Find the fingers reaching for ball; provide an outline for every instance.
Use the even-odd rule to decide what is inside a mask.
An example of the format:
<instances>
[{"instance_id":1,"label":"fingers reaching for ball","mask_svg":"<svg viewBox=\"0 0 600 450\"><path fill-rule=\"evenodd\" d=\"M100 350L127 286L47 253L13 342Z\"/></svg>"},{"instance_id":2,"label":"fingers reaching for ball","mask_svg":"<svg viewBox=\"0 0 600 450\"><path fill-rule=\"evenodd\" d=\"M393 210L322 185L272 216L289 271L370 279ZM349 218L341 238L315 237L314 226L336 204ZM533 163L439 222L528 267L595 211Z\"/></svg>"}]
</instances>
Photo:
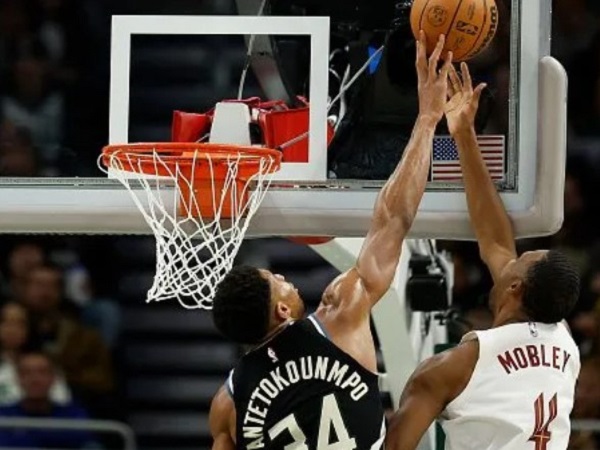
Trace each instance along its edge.
<instances>
[{"instance_id":1,"label":"fingers reaching for ball","mask_svg":"<svg viewBox=\"0 0 600 450\"><path fill-rule=\"evenodd\" d=\"M416 59L416 65L419 82L427 78L427 70L426 47L425 35L422 30L419 35L419 38L416 43L417 54Z\"/></svg>"},{"instance_id":2,"label":"fingers reaching for ball","mask_svg":"<svg viewBox=\"0 0 600 450\"><path fill-rule=\"evenodd\" d=\"M425 35L422 31L417 42L417 58L416 65L418 77L419 108L420 112L420 116L429 118L433 120L437 123L442 118L448 90L447 82L452 66L453 57L452 52L442 55L444 50L445 42L445 35L440 35L435 49L427 60L426 39ZM445 62L438 72L438 68L441 56L445 56Z\"/></svg>"},{"instance_id":3,"label":"fingers reaching for ball","mask_svg":"<svg viewBox=\"0 0 600 450\"><path fill-rule=\"evenodd\" d=\"M450 71L453 67L453 52L449 51L446 55L445 61L440 72L440 77L444 82L445 83L449 75Z\"/></svg>"},{"instance_id":4,"label":"fingers reaching for ball","mask_svg":"<svg viewBox=\"0 0 600 450\"><path fill-rule=\"evenodd\" d=\"M429 59L429 77L435 77L437 72L437 68L441 54L445 44L445 36L442 34L440 34L437 45L436 45L435 49L431 55Z\"/></svg>"},{"instance_id":5,"label":"fingers reaching for ball","mask_svg":"<svg viewBox=\"0 0 600 450\"><path fill-rule=\"evenodd\" d=\"M471 75L468 66L465 62L461 62L461 70L463 81L463 89L467 94L471 96L476 110L478 107L480 98L483 91L487 85L485 83L481 83L474 89Z\"/></svg>"},{"instance_id":6,"label":"fingers reaching for ball","mask_svg":"<svg viewBox=\"0 0 600 450\"><path fill-rule=\"evenodd\" d=\"M454 66L452 65L449 71L449 75L448 79L449 87L448 94L449 98L453 97L457 93L461 92L463 88L461 80Z\"/></svg>"},{"instance_id":7,"label":"fingers reaching for ball","mask_svg":"<svg viewBox=\"0 0 600 450\"><path fill-rule=\"evenodd\" d=\"M467 64L463 62L460 66L460 74L453 66L449 71L447 81L447 92L448 100L445 107L445 113L449 130L453 136L461 129L469 129L474 127L475 119L479 106L480 97L486 86L486 83L479 84L474 90L472 79Z\"/></svg>"},{"instance_id":8,"label":"fingers reaching for ball","mask_svg":"<svg viewBox=\"0 0 600 450\"><path fill-rule=\"evenodd\" d=\"M438 77L438 65L441 57L444 57L445 64L440 71L439 75L443 77L447 76L451 67L453 57L453 53L449 50L444 56L443 53L445 45L445 36L440 34L437 45L431 55L427 59L427 45L425 32L421 31L419 34L419 38L416 43L417 56L416 59L416 65L419 81L419 82L423 82L429 79L434 79Z\"/></svg>"},{"instance_id":9,"label":"fingers reaching for ball","mask_svg":"<svg viewBox=\"0 0 600 450\"><path fill-rule=\"evenodd\" d=\"M463 80L463 86L467 93L472 93L473 91L472 81L470 73L468 66L465 62L461 62L461 72Z\"/></svg>"}]
</instances>

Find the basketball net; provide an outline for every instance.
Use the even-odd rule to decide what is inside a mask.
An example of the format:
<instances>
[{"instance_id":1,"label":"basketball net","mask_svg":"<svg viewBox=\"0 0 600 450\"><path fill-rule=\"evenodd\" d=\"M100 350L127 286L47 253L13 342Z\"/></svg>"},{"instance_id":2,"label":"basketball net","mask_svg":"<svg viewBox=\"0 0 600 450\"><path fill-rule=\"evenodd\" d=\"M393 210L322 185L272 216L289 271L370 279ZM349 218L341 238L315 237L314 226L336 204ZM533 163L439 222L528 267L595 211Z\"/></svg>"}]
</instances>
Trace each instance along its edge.
<instances>
[{"instance_id":1,"label":"basketball net","mask_svg":"<svg viewBox=\"0 0 600 450\"><path fill-rule=\"evenodd\" d=\"M217 286L231 269L251 220L263 199L271 182L271 174L279 168L280 160L272 150L264 152L246 149L250 154L232 147L223 152L215 152L210 144L144 144L106 147L98 164L110 177L118 179L126 188L156 238L156 271L153 283L147 295L147 303L176 298L182 306L188 309L211 309ZM165 150L169 145L189 148L184 153Z\"/></svg>"}]
</instances>

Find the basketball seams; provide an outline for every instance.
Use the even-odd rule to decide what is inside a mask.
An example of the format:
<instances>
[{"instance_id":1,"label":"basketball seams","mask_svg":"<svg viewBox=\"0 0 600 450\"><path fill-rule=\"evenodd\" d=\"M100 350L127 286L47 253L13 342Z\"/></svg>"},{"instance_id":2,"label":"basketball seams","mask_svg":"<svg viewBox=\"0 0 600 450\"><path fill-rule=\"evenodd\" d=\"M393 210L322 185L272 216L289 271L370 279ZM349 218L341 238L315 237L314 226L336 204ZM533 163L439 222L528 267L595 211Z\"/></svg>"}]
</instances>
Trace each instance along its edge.
<instances>
[{"instance_id":1,"label":"basketball seams","mask_svg":"<svg viewBox=\"0 0 600 450\"><path fill-rule=\"evenodd\" d=\"M456 0L415 0L412 7L411 18L411 26L414 34L418 39L418 30L424 30L427 36L427 48L429 54L433 50L434 36L445 33L447 42L446 51L455 46L455 60L460 61L471 59L487 47L495 35L497 20L495 0L476 0L472 1Z\"/></svg>"},{"instance_id":2,"label":"basketball seams","mask_svg":"<svg viewBox=\"0 0 600 450\"><path fill-rule=\"evenodd\" d=\"M455 10L454 16L453 17L451 21L447 31L446 31L445 35L448 36L450 32L451 32L454 25L457 17L459 13L461 7L464 0L460 0Z\"/></svg>"},{"instance_id":3,"label":"basketball seams","mask_svg":"<svg viewBox=\"0 0 600 450\"><path fill-rule=\"evenodd\" d=\"M419 20L419 30L417 30L417 35L422 29L423 31L423 21L425 14L427 10L427 7L431 1L432 0L426 0L425 4L422 9L421 14L421 16Z\"/></svg>"}]
</instances>

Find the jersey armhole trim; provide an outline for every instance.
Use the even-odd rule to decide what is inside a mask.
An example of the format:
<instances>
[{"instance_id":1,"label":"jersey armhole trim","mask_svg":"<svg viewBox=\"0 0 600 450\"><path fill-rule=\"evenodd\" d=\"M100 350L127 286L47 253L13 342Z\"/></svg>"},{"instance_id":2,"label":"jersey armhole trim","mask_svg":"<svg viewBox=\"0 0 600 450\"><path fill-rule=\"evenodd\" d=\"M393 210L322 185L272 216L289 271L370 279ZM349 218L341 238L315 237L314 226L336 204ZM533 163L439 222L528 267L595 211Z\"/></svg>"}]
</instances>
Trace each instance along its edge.
<instances>
[{"instance_id":1,"label":"jersey armhole trim","mask_svg":"<svg viewBox=\"0 0 600 450\"><path fill-rule=\"evenodd\" d=\"M227 379L225 383L225 387L228 393L233 400L234 397L234 393L233 376L234 370L231 370Z\"/></svg>"},{"instance_id":2,"label":"jersey armhole trim","mask_svg":"<svg viewBox=\"0 0 600 450\"><path fill-rule=\"evenodd\" d=\"M308 320L312 323L316 330L324 337L329 340L331 340L330 337L325 328L315 314L310 314L312 315L308 316Z\"/></svg>"},{"instance_id":3,"label":"jersey armhole trim","mask_svg":"<svg viewBox=\"0 0 600 450\"><path fill-rule=\"evenodd\" d=\"M474 330L468 332L462 337L460 342L461 344L470 341L475 340L479 340L479 338L477 333L478 332Z\"/></svg>"},{"instance_id":4,"label":"jersey armhole trim","mask_svg":"<svg viewBox=\"0 0 600 450\"><path fill-rule=\"evenodd\" d=\"M566 330L569 335L572 336L572 332L571 328L568 323L566 319L564 319L558 323L563 326Z\"/></svg>"}]
</instances>

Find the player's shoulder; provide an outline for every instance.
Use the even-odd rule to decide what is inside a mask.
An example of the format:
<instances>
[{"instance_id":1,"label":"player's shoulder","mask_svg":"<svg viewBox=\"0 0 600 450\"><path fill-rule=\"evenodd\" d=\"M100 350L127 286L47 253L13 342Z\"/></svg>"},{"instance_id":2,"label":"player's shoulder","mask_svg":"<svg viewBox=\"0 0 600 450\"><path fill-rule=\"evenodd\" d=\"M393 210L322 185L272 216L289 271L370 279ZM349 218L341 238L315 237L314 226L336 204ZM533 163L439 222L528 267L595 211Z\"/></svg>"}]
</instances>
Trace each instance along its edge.
<instances>
[{"instance_id":1,"label":"player's shoulder","mask_svg":"<svg viewBox=\"0 0 600 450\"><path fill-rule=\"evenodd\" d=\"M231 411L235 410L235 407L231 390L228 388L227 383L229 382L229 378L219 389L214 396L211 402L211 413L213 412L218 415L231 413Z\"/></svg>"},{"instance_id":2,"label":"player's shoulder","mask_svg":"<svg viewBox=\"0 0 600 450\"><path fill-rule=\"evenodd\" d=\"M423 364L432 369L439 370L440 368L443 372L456 373L460 373L466 371L475 366L479 356L479 341L476 333L469 333L463 337L459 344L433 356Z\"/></svg>"},{"instance_id":3,"label":"player's shoulder","mask_svg":"<svg viewBox=\"0 0 600 450\"><path fill-rule=\"evenodd\" d=\"M572 331L570 326L566 319L564 319L558 324L564 327L570 337L572 337Z\"/></svg>"},{"instance_id":4,"label":"player's shoulder","mask_svg":"<svg viewBox=\"0 0 600 450\"><path fill-rule=\"evenodd\" d=\"M425 386L431 389L444 391L443 396L449 401L457 397L465 388L469 382L475 369L479 356L479 342L476 335L467 339L464 338L459 344L427 359L420 364L411 377L413 382Z\"/></svg>"},{"instance_id":5,"label":"player's shoulder","mask_svg":"<svg viewBox=\"0 0 600 450\"><path fill-rule=\"evenodd\" d=\"M231 394L224 384L216 393L212 400L209 413L209 423L210 427L213 432L222 433L220 432L230 433L235 426L235 419L236 411L234 402ZM230 435L234 436L235 432Z\"/></svg>"},{"instance_id":6,"label":"player's shoulder","mask_svg":"<svg viewBox=\"0 0 600 450\"><path fill-rule=\"evenodd\" d=\"M222 443L212 448L235 448L236 426L236 410L235 405L230 393L224 384L215 395L211 403L209 414L209 427L214 443Z\"/></svg>"}]
</instances>

